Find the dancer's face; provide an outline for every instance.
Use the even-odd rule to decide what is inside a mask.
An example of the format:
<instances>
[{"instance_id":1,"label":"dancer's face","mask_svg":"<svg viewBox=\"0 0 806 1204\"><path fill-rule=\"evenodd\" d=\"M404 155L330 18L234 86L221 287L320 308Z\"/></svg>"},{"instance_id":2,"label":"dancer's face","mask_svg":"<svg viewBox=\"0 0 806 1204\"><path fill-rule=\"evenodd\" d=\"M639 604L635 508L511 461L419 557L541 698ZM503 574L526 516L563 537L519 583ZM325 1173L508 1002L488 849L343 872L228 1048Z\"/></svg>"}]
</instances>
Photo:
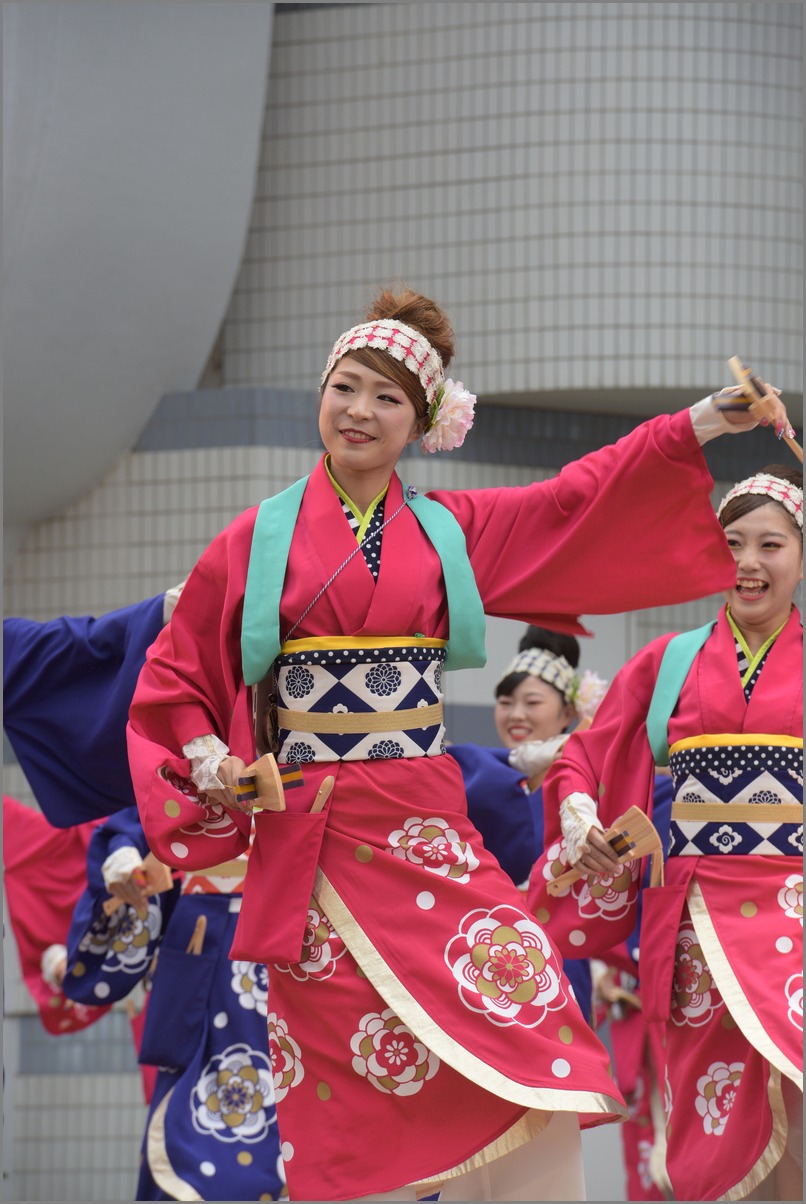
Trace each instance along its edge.
<instances>
[{"instance_id":1,"label":"dancer's face","mask_svg":"<svg viewBox=\"0 0 806 1204\"><path fill-rule=\"evenodd\" d=\"M777 502L770 502L751 511L725 528L725 535L737 567L737 582L734 588L726 592L732 615L740 630L768 636L778 629L789 615L796 589L803 576L802 541L782 507Z\"/></svg>"},{"instance_id":2,"label":"dancer's face","mask_svg":"<svg viewBox=\"0 0 806 1204\"><path fill-rule=\"evenodd\" d=\"M499 739L504 747L513 748L528 741L541 741L560 735L571 721L574 713L573 705L565 703L562 696L555 687L533 676L528 676L509 694L500 696L496 699L495 722Z\"/></svg>"},{"instance_id":3,"label":"dancer's face","mask_svg":"<svg viewBox=\"0 0 806 1204\"><path fill-rule=\"evenodd\" d=\"M377 496L392 474L405 447L420 437L423 425L401 386L347 355L336 364L324 386L319 413L319 429L322 440L330 455L330 467L335 478L349 496L359 500L353 490L359 481L369 488L380 482L371 497Z\"/></svg>"}]
</instances>

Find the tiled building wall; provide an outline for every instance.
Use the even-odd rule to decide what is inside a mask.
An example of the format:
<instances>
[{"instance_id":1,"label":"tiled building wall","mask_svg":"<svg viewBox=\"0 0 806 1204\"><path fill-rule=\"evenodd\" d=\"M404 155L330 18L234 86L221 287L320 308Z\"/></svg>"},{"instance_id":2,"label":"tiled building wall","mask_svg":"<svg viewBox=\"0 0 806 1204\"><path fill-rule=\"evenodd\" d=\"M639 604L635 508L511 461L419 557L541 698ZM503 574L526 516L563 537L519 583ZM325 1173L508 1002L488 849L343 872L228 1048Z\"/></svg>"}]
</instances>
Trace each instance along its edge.
<instances>
[{"instance_id":1,"label":"tiled building wall","mask_svg":"<svg viewBox=\"0 0 806 1204\"><path fill-rule=\"evenodd\" d=\"M276 15L262 160L246 253L223 330L220 378L227 389L167 399L139 442L87 496L30 532L5 577L5 612L38 619L109 611L159 592L183 577L212 537L239 511L310 470L320 451L313 417L318 376L335 334L360 316L379 281L400 276L445 303L457 330L456 374L486 400L506 398L493 439L481 424L457 457L415 458L410 477L422 488L514 484L550 474L580 449L572 428L586 427L594 447L623 432L607 411L621 413L624 394L640 390L663 409L727 381L725 358L739 352L793 396L801 392L800 6L786 3L499 3L390 4L301 8ZM6 1148L9 1199L131 1199L143 1113L136 1071L76 1074L50 1042L50 1060L28 1061L37 1023L12 961L7 984L6 1116L28 1143ZM583 664L607 674L658 632L705 621L714 601L590 621L597 638L583 649ZM450 704L458 738L487 711L497 668L511 653L520 625L491 623L488 670L463 673ZM768 433L733 441L745 449L710 454L719 483L780 454ZM126 1017L115 1013L95 1029L96 1042L119 1046ZM5 789L31 802L20 768L6 764ZM537 426L531 404L547 409Z\"/></svg>"},{"instance_id":2,"label":"tiled building wall","mask_svg":"<svg viewBox=\"0 0 806 1204\"><path fill-rule=\"evenodd\" d=\"M701 387L721 383L730 354L763 360L766 374L787 390L801 391L801 9L790 3L517 3L501 2L300 7L276 20L261 163L249 241L223 335L225 382L308 387L318 376L335 333L359 319L377 282L400 275L447 306L458 333L458 375L480 395L543 394L566 390Z\"/></svg>"}]
</instances>

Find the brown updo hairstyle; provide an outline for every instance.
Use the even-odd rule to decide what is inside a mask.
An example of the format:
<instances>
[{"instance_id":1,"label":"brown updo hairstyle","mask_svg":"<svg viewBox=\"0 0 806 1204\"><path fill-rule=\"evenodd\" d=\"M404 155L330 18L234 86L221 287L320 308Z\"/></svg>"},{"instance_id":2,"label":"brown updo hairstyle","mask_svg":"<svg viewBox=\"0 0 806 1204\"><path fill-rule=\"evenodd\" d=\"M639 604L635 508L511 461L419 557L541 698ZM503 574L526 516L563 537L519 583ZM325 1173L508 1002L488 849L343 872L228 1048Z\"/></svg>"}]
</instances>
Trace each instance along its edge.
<instances>
[{"instance_id":1,"label":"brown updo hairstyle","mask_svg":"<svg viewBox=\"0 0 806 1204\"><path fill-rule=\"evenodd\" d=\"M454 335L450 321L444 311L433 301L406 286L401 286L399 293L386 288L376 296L367 313L365 321L396 320L422 333L441 358L444 372L446 371L454 354ZM365 347L348 351L342 359L350 357L398 384L413 404L418 418L424 421L427 417L427 405L424 390L417 375L401 362L382 350Z\"/></svg>"},{"instance_id":2,"label":"brown updo hairstyle","mask_svg":"<svg viewBox=\"0 0 806 1204\"><path fill-rule=\"evenodd\" d=\"M743 494L732 499L727 503L719 517L720 524L724 528L761 506L772 503L780 508L799 538L802 538L802 531L793 515L777 500L762 494ZM760 471L803 489L803 472L777 463L763 467Z\"/></svg>"}]
</instances>

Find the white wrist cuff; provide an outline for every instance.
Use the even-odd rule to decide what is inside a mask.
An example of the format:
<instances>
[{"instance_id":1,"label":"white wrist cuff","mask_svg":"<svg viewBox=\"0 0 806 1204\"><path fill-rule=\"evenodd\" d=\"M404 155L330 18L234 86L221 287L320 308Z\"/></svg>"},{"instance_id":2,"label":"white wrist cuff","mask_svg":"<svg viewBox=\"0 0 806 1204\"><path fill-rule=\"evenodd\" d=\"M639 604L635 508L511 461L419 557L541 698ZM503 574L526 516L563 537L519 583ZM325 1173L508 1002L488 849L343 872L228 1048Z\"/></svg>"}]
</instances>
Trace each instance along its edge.
<instances>
[{"instance_id":1,"label":"white wrist cuff","mask_svg":"<svg viewBox=\"0 0 806 1204\"><path fill-rule=\"evenodd\" d=\"M163 602L163 624L167 624L170 619L178 601L185 583L184 581L165 591Z\"/></svg>"},{"instance_id":2,"label":"white wrist cuff","mask_svg":"<svg viewBox=\"0 0 806 1204\"><path fill-rule=\"evenodd\" d=\"M107 888L128 878L134 870L142 866L143 862L139 852L134 846L125 846L116 850L107 857L101 867L104 883Z\"/></svg>"},{"instance_id":3,"label":"white wrist cuff","mask_svg":"<svg viewBox=\"0 0 806 1204\"><path fill-rule=\"evenodd\" d=\"M735 425L728 422L723 413L715 408L714 399L718 394L714 393L702 399L690 407L689 411L695 436L701 446L722 434L737 434L750 428Z\"/></svg>"},{"instance_id":4,"label":"white wrist cuff","mask_svg":"<svg viewBox=\"0 0 806 1204\"><path fill-rule=\"evenodd\" d=\"M568 734L563 734L548 740L540 741L529 741L519 745L511 750L508 755L508 762L514 768L525 774L530 778L548 769L560 753L568 738Z\"/></svg>"},{"instance_id":5,"label":"white wrist cuff","mask_svg":"<svg viewBox=\"0 0 806 1204\"><path fill-rule=\"evenodd\" d=\"M52 944L42 952L40 963L41 975L46 984L54 991L60 990L63 980L67 957L67 947L62 944Z\"/></svg>"},{"instance_id":6,"label":"white wrist cuff","mask_svg":"<svg viewBox=\"0 0 806 1204\"><path fill-rule=\"evenodd\" d=\"M596 803L589 795L579 792L574 792L562 801L560 808L560 819L562 831L567 847L569 864L573 865L579 860L582 847L585 843L588 832L593 825L603 832L602 825L598 818Z\"/></svg>"},{"instance_id":7,"label":"white wrist cuff","mask_svg":"<svg viewBox=\"0 0 806 1204\"><path fill-rule=\"evenodd\" d=\"M183 755L191 761L191 777L195 785L202 791L227 788L217 777L217 770L222 760L229 755L229 748L217 737L211 734L195 738L183 747Z\"/></svg>"}]
</instances>

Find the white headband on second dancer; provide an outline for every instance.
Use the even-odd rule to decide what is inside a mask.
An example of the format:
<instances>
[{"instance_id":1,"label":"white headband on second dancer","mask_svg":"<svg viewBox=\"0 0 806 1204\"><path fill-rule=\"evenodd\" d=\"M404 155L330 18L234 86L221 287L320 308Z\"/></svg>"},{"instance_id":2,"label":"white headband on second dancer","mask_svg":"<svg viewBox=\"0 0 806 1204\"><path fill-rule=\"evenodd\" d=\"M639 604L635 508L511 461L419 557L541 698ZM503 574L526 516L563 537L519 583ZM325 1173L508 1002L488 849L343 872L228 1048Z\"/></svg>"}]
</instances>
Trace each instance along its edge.
<instances>
[{"instance_id":1,"label":"white headband on second dancer","mask_svg":"<svg viewBox=\"0 0 806 1204\"><path fill-rule=\"evenodd\" d=\"M498 684L513 673L524 673L536 677L557 689L567 703L573 700L579 680L574 669L565 657L542 648L532 648L518 653L501 676Z\"/></svg>"},{"instance_id":2,"label":"white headband on second dancer","mask_svg":"<svg viewBox=\"0 0 806 1204\"><path fill-rule=\"evenodd\" d=\"M762 472L744 480L733 486L722 499L717 510L717 518L719 518L727 504L736 497L750 494L755 495L766 495L770 500L780 503L795 519L799 527L803 528L803 490L792 483L767 473Z\"/></svg>"}]
</instances>

